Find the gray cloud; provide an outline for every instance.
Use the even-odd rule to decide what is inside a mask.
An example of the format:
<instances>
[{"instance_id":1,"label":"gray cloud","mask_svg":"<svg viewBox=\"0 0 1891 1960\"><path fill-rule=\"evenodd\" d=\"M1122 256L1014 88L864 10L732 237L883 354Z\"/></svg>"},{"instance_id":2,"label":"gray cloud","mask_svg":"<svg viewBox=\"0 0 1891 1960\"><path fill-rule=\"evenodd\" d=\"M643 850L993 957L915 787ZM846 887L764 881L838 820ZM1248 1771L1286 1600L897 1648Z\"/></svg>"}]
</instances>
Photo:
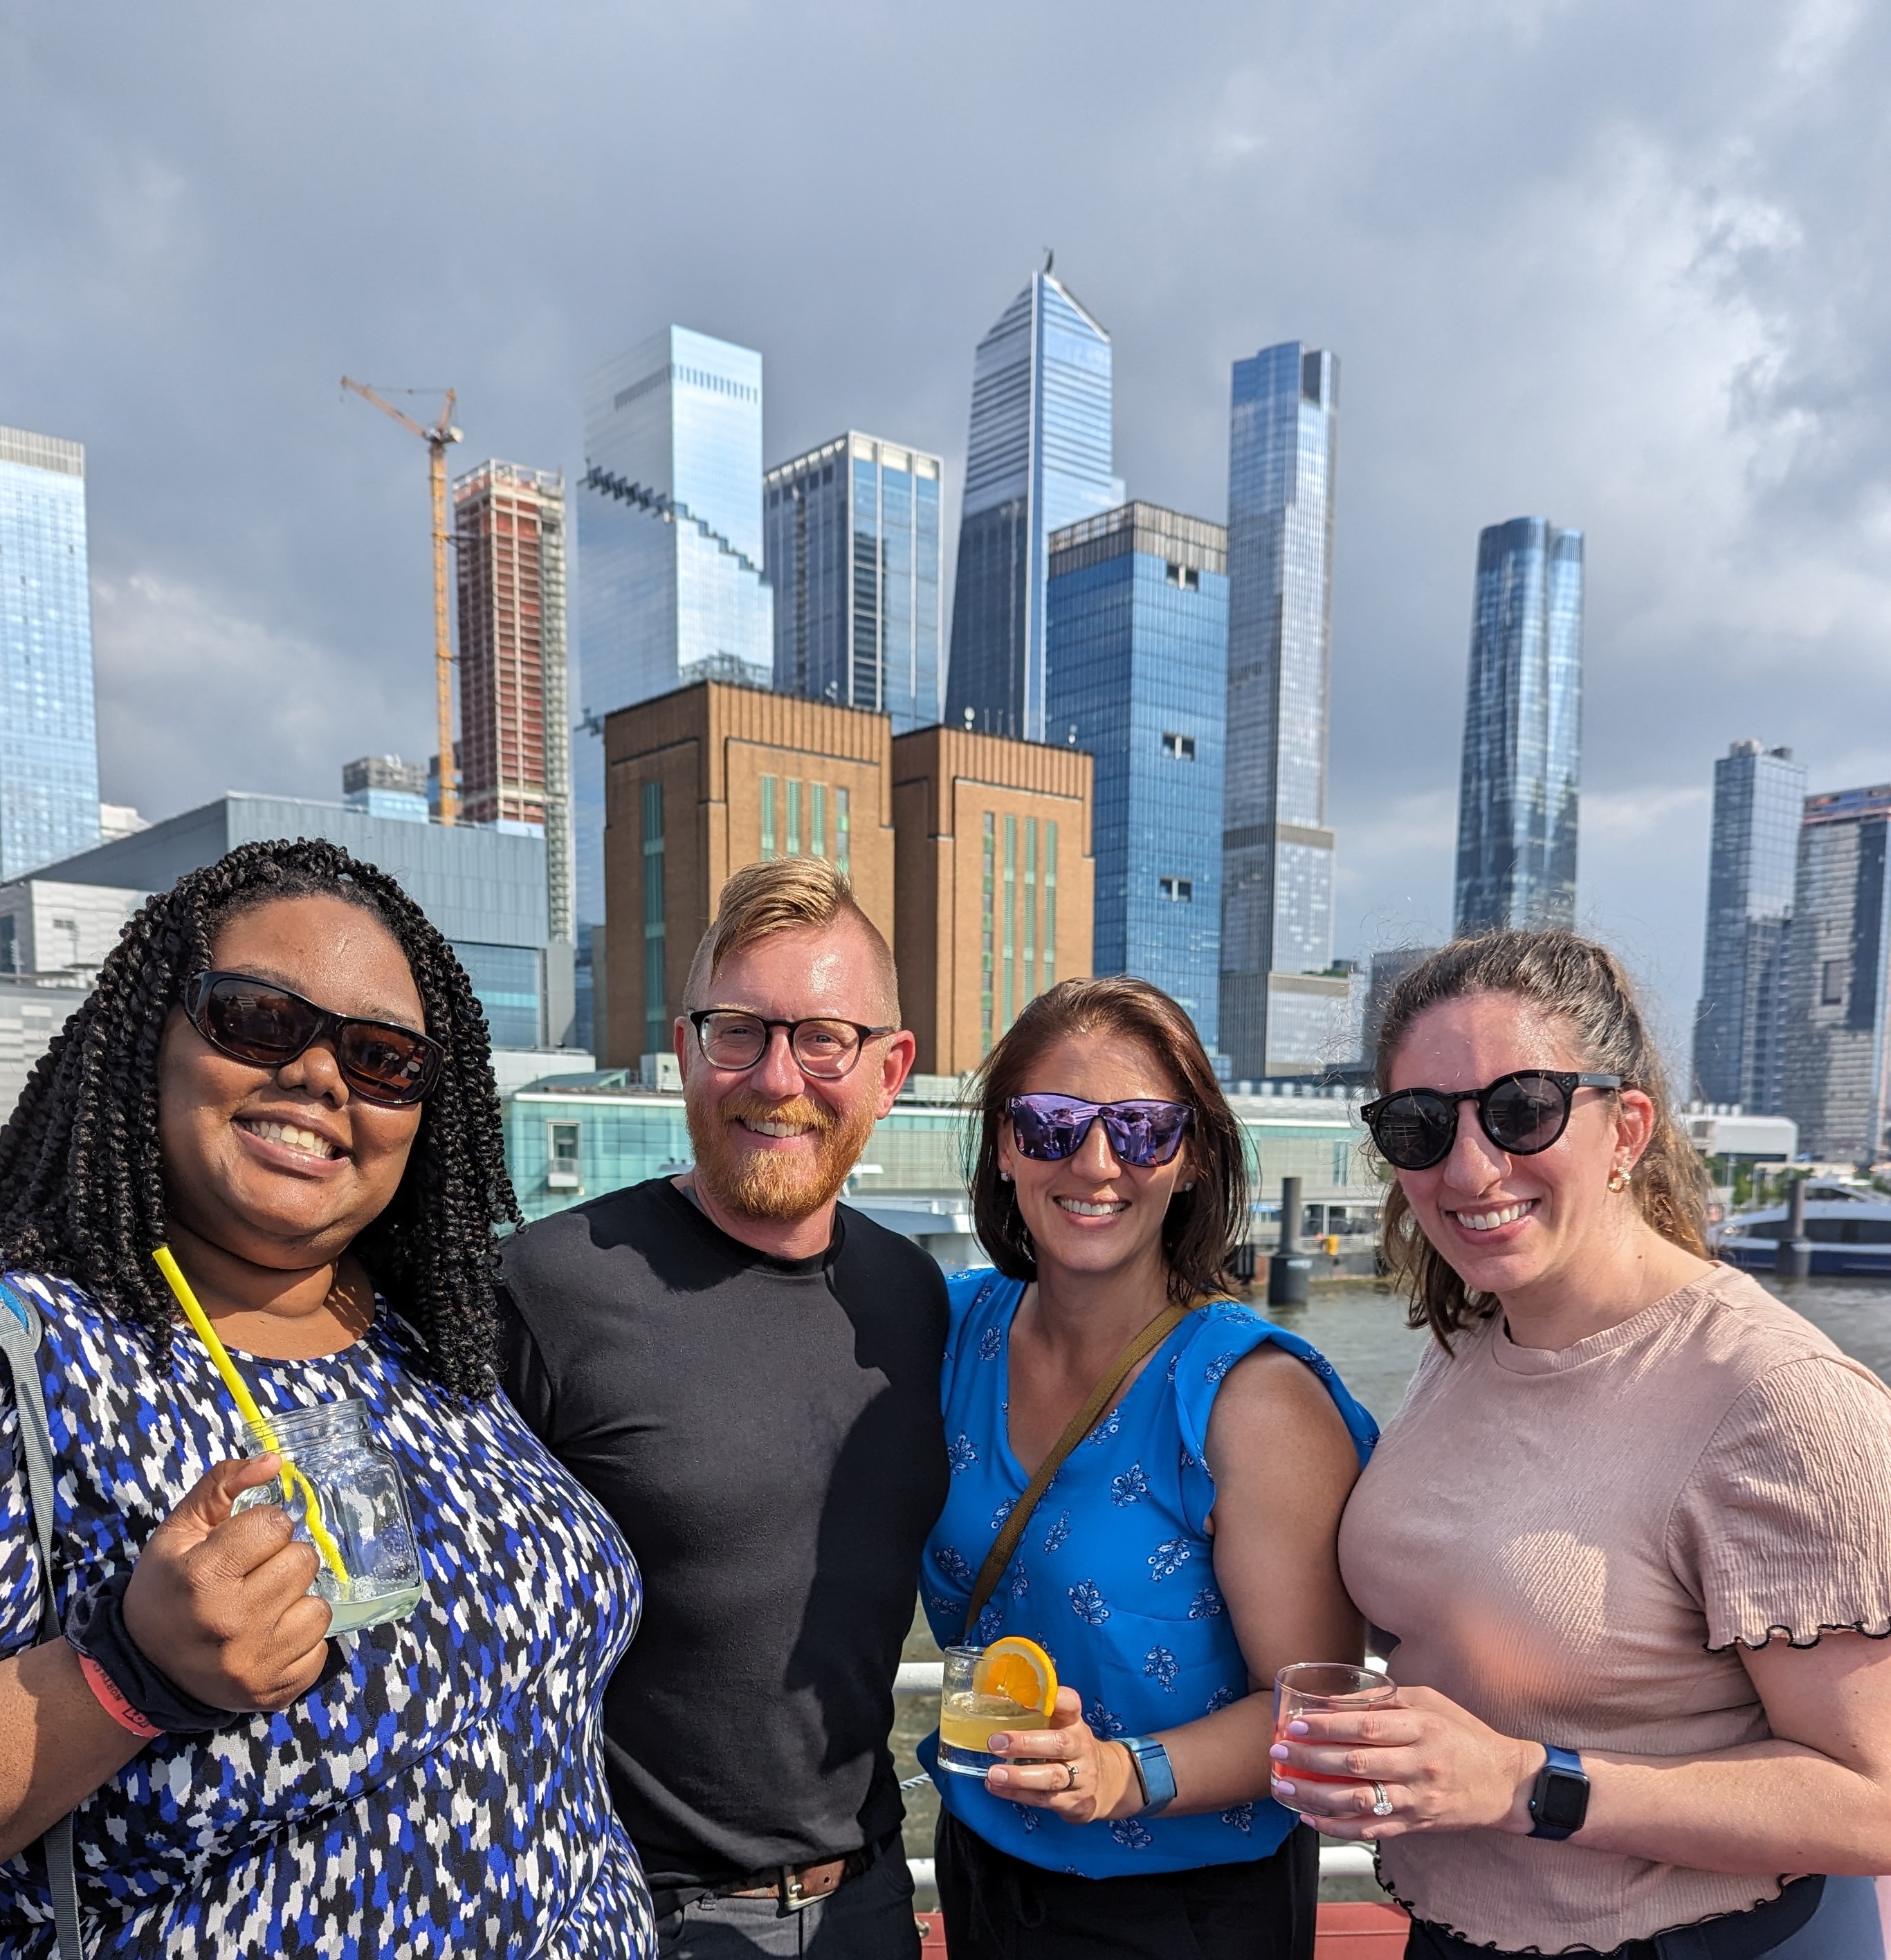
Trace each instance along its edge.
<instances>
[{"instance_id":1,"label":"gray cloud","mask_svg":"<svg viewBox=\"0 0 1891 1960\"><path fill-rule=\"evenodd\" d=\"M1886 275L1887 24L1852 2L1433 0L1433 4L1071 5L646 7L116 9L80 5L0 7L0 417L89 444L106 791L163 813L228 783L333 794L345 755L428 742L430 606L422 446L336 389L339 374L460 388L466 456L575 466L582 372L670 318L755 345L765 353L771 460L853 423L961 457L972 348L1045 245L1116 339L1119 465L1134 492L1213 516L1224 505L1228 363L1292 336L1342 355L1332 816L1341 836L1342 950L1396 943L1445 926L1474 539L1482 524L1533 511L1587 531L1590 575L1583 907L1656 983L1677 1033L1696 988L1710 762L1738 733L1794 743L1820 787L1891 776L1891 322Z\"/></svg>"}]
</instances>

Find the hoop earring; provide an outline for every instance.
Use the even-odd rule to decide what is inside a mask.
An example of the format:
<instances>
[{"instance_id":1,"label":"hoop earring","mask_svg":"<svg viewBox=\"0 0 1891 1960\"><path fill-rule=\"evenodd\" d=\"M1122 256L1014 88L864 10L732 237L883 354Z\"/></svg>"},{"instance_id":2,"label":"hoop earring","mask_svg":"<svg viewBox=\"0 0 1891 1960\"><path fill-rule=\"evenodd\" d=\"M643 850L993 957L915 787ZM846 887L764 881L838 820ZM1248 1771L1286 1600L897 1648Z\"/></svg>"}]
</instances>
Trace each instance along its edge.
<instances>
[{"instance_id":1,"label":"hoop earring","mask_svg":"<svg viewBox=\"0 0 1891 1960\"><path fill-rule=\"evenodd\" d=\"M1606 1188L1612 1192L1619 1192L1626 1188L1630 1182L1632 1173L1628 1169L1618 1166L1612 1171Z\"/></svg>"}]
</instances>

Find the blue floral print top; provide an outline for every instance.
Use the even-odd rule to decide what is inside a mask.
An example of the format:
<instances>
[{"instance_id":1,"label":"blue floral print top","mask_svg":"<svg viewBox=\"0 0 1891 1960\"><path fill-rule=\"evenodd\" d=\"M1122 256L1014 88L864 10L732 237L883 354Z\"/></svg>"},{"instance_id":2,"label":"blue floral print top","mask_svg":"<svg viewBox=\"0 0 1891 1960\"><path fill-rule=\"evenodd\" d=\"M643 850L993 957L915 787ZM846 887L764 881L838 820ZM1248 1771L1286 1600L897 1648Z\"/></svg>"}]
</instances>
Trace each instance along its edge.
<instances>
[{"instance_id":1,"label":"blue floral print top","mask_svg":"<svg viewBox=\"0 0 1891 1960\"><path fill-rule=\"evenodd\" d=\"M426 1593L411 1618L331 1641L326 1678L281 1713L259 1713L208 1736L159 1737L76 1810L74 1834L87 1952L95 1956L401 1955L409 1960L491 1953L570 1960L648 1960L655 1952L650 1898L635 1854L612 1811L598 1729L603 1685L634 1633L641 1604L635 1564L607 1515L546 1452L501 1394L462 1402L425 1376L417 1335L382 1301L366 1335L340 1353L293 1363L236 1357L265 1414L349 1397L365 1401L374 1438L400 1465L422 1548ZM45 1323L38 1360L56 1460L54 1578L62 1612L78 1592L127 1562L209 1466L251 1446L205 1351L186 1327L174 1334L168 1367L154 1362L147 1337L63 1281L8 1274L8 1284L35 1300ZM14 1654L37 1639L40 1577L14 1400L0 1375L0 1654ZM0 1960L56 1951L38 1847L0 1865Z\"/></svg>"},{"instance_id":2,"label":"blue floral print top","mask_svg":"<svg viewBox=\"0 0 1891 1960\"><path fill-rule=\"evenodd\" d=\"M1230 1300L1198 1309L1158 1348L1119 1403L1071 1452L1045 1493L976 1629L979 1645L1008 1634L1031 1637L1051 1653L1061 1682L1081 1691L1089 1726L1104 1739L1166 1730L1217 1711L1249 1693L1247 1668L1215 1580L1208 1522L1216 1496L1204 1451L1214 1402L1223 1379L1244 1356L1272 1341L1314 1369L1331 1393L1364 1462L1377 1439L1377 1427L1321 1355L1303 1339ZM944 1403L952 1475L946 1507L927 1546L921 1574L924 1606L941 1645L962 1641L971 1590L992 1539L1030 1481L1008 1446L1008 1340L1023 1285L989 1271L959 1274L948 1283L952 1316L944 1372ZM1031 1863L1094 1878L1169 1871L1257 1859L1275 1850L1294 1824L1291 1813L1266 1799L1211 1813L1071 1825L1049 1812L995 1797L978 1779L938 1771L933 1738L922 1750L947 1809L988 1843Z\"/></svg>"}]
</instances>

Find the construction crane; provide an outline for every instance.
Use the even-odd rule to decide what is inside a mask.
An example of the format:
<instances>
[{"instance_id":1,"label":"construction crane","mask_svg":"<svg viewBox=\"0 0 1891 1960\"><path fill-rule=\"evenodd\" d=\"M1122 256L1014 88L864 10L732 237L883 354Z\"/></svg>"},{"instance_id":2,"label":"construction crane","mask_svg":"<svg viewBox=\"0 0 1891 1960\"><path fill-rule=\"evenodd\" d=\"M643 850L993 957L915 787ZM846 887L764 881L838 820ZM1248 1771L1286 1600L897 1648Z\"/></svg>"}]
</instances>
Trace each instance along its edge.
<instances>
[{"instance_id":1,"label":"construction crane","mask_svg":"<svg viewBox=\"0 0 1891 1960\"><path fill-rule=\"evenodd\" d=\"M343 375L341 383L428 443L433 526L437 710L439 768L439 822L450 826L457 822L458 804L451 723L450 651L447 589L447 552L452 539L447 524L446 448L462 439L462 431L450 420L457 399L455 390L447 389L440 416L432 427L425 426L385 399L371 386Z\"/></svg>"}]
</instances>

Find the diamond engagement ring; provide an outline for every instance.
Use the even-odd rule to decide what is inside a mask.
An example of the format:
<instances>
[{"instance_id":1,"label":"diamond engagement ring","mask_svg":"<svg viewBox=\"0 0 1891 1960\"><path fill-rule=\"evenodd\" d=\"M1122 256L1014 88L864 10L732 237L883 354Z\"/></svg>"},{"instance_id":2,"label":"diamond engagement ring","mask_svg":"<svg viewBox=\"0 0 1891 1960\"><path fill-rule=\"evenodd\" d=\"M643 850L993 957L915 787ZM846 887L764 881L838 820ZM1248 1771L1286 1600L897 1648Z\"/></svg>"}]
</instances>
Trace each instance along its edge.
<instances>
[{"instance_id":1,"label":"diamond engagement ring","mask_svg":"<svg viewBox=\"0 0 1891 1960\"><path fill-rule=\"evenodd\" d=\"M1376 1781L1371 1784L1375 1799L1372 1806L1372 1814L1376 1816L1384 1817L1393 1814L1395 1806L1389 1797L1383 1785Z\"/></svg>"}]
</instances>

